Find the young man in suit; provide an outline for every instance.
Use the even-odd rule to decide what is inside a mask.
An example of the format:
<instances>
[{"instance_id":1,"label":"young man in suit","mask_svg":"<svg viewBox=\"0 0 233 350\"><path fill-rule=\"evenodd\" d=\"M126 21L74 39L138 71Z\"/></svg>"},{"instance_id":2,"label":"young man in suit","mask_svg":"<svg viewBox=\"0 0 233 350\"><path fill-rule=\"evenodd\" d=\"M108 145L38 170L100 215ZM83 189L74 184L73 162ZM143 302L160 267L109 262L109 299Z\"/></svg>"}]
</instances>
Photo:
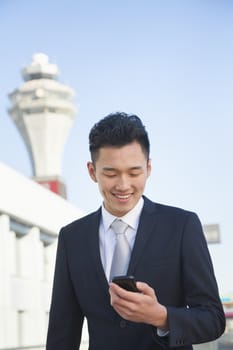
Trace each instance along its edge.
<instances>
[{"instance_id":1,"label":"young man in suit","mask_svg":"<svg viewBox=\"0 0 233 350\"><path fill-rule=\"evenodd\" d=\"M98 185L103 198L103 203L100 209L62 228L59 237L47 343L47 350L71 350L79 348L84 316L88 321L89 350L149 350L169 349L174 347L186 350L192 349L192 345L213 340L219 337L225 329L225 319L218 291L211 260L200 222L196 214L188 211L152 202L143 195L146 182L151 172L151 162L149 156L149 141L147 133L140 119L136 116L123 113L115 113L107 116L94 125L89 136L91 160L87 165L90 176ZM113 265L118 265L126 258L116 258L115 253L118 242L113 222L118 218L124 223L124 242L127 246L128 262L122 271L136 277L138 293L128 291L111 282Z\"/></svg>"}]
</instances>

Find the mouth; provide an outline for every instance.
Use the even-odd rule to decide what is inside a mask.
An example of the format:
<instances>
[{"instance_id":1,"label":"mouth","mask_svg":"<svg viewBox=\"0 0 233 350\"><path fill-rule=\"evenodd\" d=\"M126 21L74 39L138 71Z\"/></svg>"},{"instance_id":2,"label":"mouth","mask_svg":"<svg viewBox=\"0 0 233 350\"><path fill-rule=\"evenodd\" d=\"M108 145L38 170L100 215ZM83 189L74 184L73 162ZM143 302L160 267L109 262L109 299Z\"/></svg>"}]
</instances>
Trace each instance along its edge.
<instances>
[{"instance_id":1,"label":"mouth","mask_svg":"<svg viewBox=\"0 0 233 350\"><path fill-rule=\"evenodd\" d=\"M118 194L113 194L114 196L115 197L119 200L124 201L128 200L132 195L133 194L124 194L126 195Z\"/></svg>"}]
</instances>

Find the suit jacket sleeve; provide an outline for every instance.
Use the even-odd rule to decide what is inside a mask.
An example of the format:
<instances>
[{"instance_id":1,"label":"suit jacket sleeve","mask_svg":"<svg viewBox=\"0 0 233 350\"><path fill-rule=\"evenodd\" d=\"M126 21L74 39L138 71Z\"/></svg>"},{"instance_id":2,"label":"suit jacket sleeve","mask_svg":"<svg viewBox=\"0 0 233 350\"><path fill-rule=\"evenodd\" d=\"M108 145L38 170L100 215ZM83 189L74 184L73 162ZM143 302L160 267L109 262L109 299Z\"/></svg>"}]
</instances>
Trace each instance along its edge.
<instances>
[{"instance_id":1,"label":"suit jacket sleeve","mask_svg":"<svg viewBox=\"0 0 233 350\"><path fill-rule=\"evenodd\" d=\"M76 349L80 346L82 328L84 316L74 292L67 259L65 240L63 236L63 230L61 230L58 241L57 253L55 271L50 315L46 349L49 350L71 350Z\"/></svg>"},{"instance_id":2,"label":"suit jacket sleeve","mask_svg":"<svg viewBox=\"0 0 233 350\"><path fill-rule=\"evenodd\" d=\"M181 247L182 285L185 305L181 307L168 306L168 320L170 333L169 334L169 346L174 347L205 342L213 340L219 337L223 332L225 328L225 318L221 302L219 297L217 284L215 278L212 264L207 245L202 229L201 223L195 213L190 213L187 217L182 236Z\"/></svg>"}]
</instances>

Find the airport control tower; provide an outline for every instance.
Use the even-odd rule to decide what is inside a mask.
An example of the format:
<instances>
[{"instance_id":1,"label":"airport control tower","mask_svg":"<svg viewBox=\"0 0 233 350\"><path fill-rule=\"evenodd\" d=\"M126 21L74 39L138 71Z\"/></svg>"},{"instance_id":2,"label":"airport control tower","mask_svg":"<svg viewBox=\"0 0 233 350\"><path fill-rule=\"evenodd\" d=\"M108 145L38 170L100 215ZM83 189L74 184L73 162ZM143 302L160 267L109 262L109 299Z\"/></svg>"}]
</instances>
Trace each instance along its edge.
<instances>
[{"instance_id":1,"label":"airport control tower","mask_svg":"<svg viewBox=\"0 0 233 350\"><path fill-rule=\"evenodd\" d=\"M44 54L40 53L34 55L31 64L27 65L22 71L22 75L25 82L19 88L15 90L9 95L12 105L12 107L9 112L25 142L30 157L35 181L45 186L52 191L66 198L66 188L61 176L61 165L64 146L76 112L72 99L74 95L74 91L69 87L57 81L58 71L57 65L49 63L48 56Z\"/></svg>"}]
</instances>

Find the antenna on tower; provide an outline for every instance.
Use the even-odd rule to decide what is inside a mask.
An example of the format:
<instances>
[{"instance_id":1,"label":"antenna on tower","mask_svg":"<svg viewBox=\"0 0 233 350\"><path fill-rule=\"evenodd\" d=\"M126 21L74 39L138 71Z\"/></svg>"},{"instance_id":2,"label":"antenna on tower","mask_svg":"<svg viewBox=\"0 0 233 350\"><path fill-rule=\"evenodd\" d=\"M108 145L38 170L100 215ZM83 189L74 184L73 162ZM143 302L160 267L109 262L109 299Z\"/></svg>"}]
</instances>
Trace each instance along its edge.
<instances>
[{"instance_id":1,"label":"antenna on tower","mask_svg":"<svg viewBox=\"0 0 233 350\"><path fill-rule=\"evenodd\" d=\"M22 75L25 83L8 95L12 104L9 112L19 131L24 140L29 154L32 166L34 180L43 185L52 191L66 198L66 187L61 175L61 165L64 147L68 134L73 122L76 110L72 100L74 96L74 91L68 86L57 81L59 71L57 65L49 63L48 56L42 53L33 54L32 62L22 69Z\"/></svg>"}]
</instances>

